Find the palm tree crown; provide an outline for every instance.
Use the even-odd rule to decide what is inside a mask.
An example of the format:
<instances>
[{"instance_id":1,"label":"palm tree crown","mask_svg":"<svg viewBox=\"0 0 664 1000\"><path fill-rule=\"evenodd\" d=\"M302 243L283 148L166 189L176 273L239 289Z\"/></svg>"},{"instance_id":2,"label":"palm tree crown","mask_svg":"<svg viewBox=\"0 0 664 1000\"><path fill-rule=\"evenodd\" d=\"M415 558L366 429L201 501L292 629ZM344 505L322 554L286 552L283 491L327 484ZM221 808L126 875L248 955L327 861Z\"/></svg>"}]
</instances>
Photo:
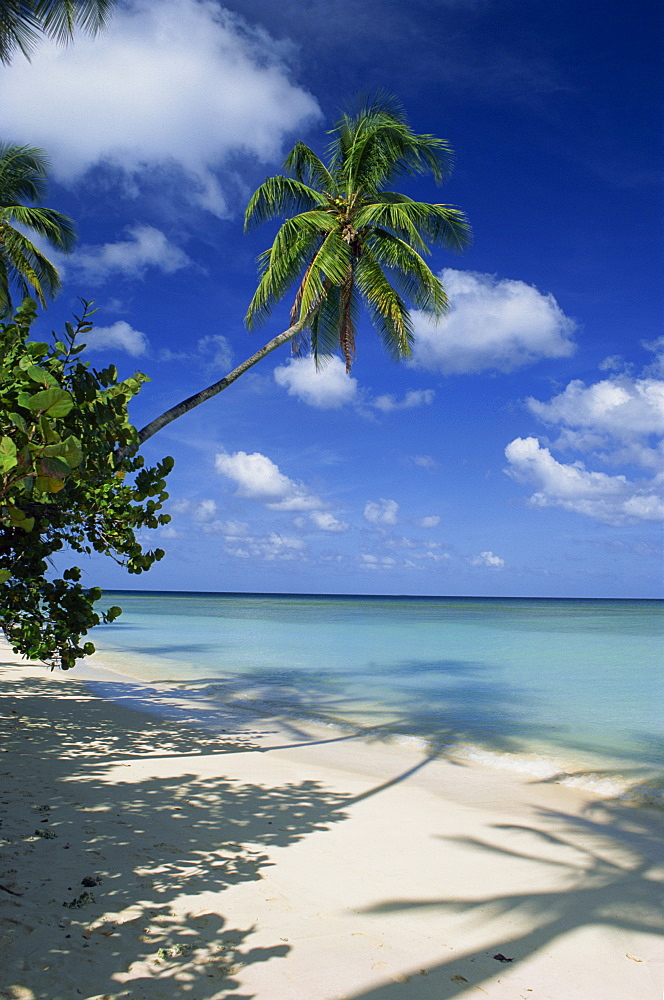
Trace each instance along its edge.
<instances>
[{"instance_id":1,"label":"palm tree crown","mask_svg":"<svg viewBox=\"0 0 664 1000\"><path fill-rule=\"evenodd\" d=\"M226 376L170 408L141 429L138 437L141 444L171 422L222 391L283 344L306 337L317 363L340 347L350 372L355 350L355 332L359 301L363 300L388 352L396 358L410 357L413 332L407 303L439 319L449 309L443 284L423 260L430 243L461 251L470 241L470 228L464 213L453 206L418 202L387 189L396 178L430 172L438 183L450 173L452 152L445 140L413 133L402 110L390 99L381 95L353 116L344 115L333 131L327 166L305 143L297 142L284 164L294 176L275 176L265 181L252 196L246 212L245 227L292 213L279 230L271 248L259 257L262 274L245 319L249 328L265 320L287 290L298 282L289 326Z\"/></svg>"},{"instance_id":2,"label":"palm tree crown","mask_svg":"<svg viewBox=\"0 0 664 1000\"><path fill-rule=\"evenodd\" d=\"M77 26L90 34L95 34L107 25L115 0L0 0L0 62L8 64L17 49L28 58L40 36L45 35L63 43L70 41Z\"/></svg>"},{"instance_id":3,"label":"palm tree crown","mask_svg":"<svg viewBox=\"0 0 664 1000\"><path fill-rule=\"evenodd\" d=\"M0 143L0 318L8 316L12 311L11 286L15 286L23 297L33 293L42 305L60 289L60 281L57 269L21 230L28 229L46 239L52 247L68 252L74 247L76 237L72 222L68 217L54 210L36 205L25 205L24 202L38 202L45 193L48 159L42 150L26 146L19 146Z\"/></svg>"},{"instance_id":4,"label":"palm tree crown","mask_svg":"<svg viewBox=\"0 0 664 1000\"><path fill-rule=\"evenodd\" d=\"M414 133L400 107L387 96L379 96L351 116L345 113L333 130L326 165L305 143L297 142L284 163L291 175L268 178L252 196L246 212L245 229L273 218L288 216L278 232L271 248L258 257L262 276L245 318L250 328L265 320L286 291L299 281L289 322L304 324L316 362L340 348L349 372L355 355L356 321L360 299L364 303L388 352L396 358L410 357L413 335L409 304L439 319L449 308L443 285L423 259L432 243L458 252L469 244L471 233L465 214L451 205L418 202L389 188L397 178L429 172L439 184L450 172L453 153L446 140Z\"/></svg>"}]
</instances>

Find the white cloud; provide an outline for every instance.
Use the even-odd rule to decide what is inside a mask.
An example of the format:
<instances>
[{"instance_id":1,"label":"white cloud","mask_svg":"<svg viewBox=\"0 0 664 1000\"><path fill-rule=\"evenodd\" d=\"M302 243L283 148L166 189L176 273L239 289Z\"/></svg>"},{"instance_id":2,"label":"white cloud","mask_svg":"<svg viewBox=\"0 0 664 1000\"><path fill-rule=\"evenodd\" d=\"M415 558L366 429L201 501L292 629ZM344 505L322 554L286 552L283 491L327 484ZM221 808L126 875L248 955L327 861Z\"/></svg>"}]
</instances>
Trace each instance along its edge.
<instances>
[{"instance_id":1,"label":"white cloud","mask_svg":"<svg viewBox=\"0 0 664 1000\"><path fill-rule=\"evenodd\" d=\"M400 400L391 394L387 394L376 397L371 403L372 406L386 413L396 410L407 409L431 404L435 397L435 391L430 389L425 390L411 390L406 393L403 399Z\"/></svg>"},{"instance_id":2,"label":"white cloud","mask_svg":"<svg viewBox=\"0 0 664 1000\"><path fill-rule=\"evenodd\" d=\"M446 269L441 273L451 304L449 315L436 325L418 310L412 313L415 332L413 360L418 367L450 374L478 372L492 369L507 372L542 358L567 357L575 351L572 337L576 325L563 312L552 295L543 293L522 281L497 278L491 275L474 272Z\"/></svg>"},{"instance_id":3,"label":"white cloud","mask_svg":"<svg viewBox=\"0 0 664 1000\"><path fill-rule=\"evenodd\" d=\"M226 543L225 550L228 554L237 558L258 558L269 562L276 561L289 561L302 558L302 553L306 546L302 540L295 537L272 532L268 536L235 538L230 536L225 539Z\"/></svg>"},{"instance_id":4,"label":"white cloud","mask_svg":"<svg viewBox=\"0 0 664 1000\"><path fill-rule=\"evenodd\" d=\"M382 556L384 557L379 557L372 554L361 554L361 565L365 568L376 570L393 568L396 564L396 560L392 557Z\"/></svg>"},{"instance_id":5,"label":"white cloud","mask_svg":"<svg viewBox=\"0 0 664 1000\"><path fill-rule=\"evenodd\" d=\"M218 508L216 502L212 499L205 499L200 501L194 511L194 518L198 521L209 521L215 517Z\"/></svg>"},{"instance_id":6,"label":"white cloud","mask_svg":"<svg viewBox=\"0 0 664 1000\"><path fill-rule=\"evenodd\" d=\"M309 516L312 522L321 530L334 533L342 533L348 531L350 526L347 522L341 521L328 512L322 511L311 511Z\"/></svg>"},{"instance_id":7,"label":"white cloud","mask_svg":"<svg viewBox=\"0 0 664 1000\"><path fill-rule=\"evenodd\" d=\"M426 455L415 455L410 457L410 462L415 465L422 468L432 469L438 467L438 463L432 456Z\"/></svg>"},{"instance_id":8,"label":"white cloud","mask_svg":"<svg viewBox=\"0 0 664 1000\"><path fill-rule=\"evenodd\" d=\"M189 351L174 351L168 348L161 348L158 353L158 360L163 362L184 361L192 362L207 370L230 369L233 362L233 351L227 338L222 335L207 335L197 341L195 348Z\"/></svg>"},{"instance_id":9,"label":"white cloud","mask_svg":"<svg viewBox=\"0 0 664 1000\"><path fill-rule=\"evenodd\" d=\"M646 445L651 436L664 434L664 381L651 378L632 379L624 374L587 386L580 380L570 381L565 390L547 403L530 398L526 402L531 411L546 423L563 425L563 431L555 446L587 451L594 450L604 452L606 458L632 462L649 467L661 467L662 454Z\"/></svg>"},{"instance_id":10,"label":"white cloud","mask_svg":"<svg viewBox=\"0 0 664 1000\"><path fill-rule=\"evenodd\" d=\"M230 369L233 361L233 352L230 344L226 337L222 335L208 335L198 340L197 346L197 353L201 361L209 367L226 369Z\"/></svg>"},{"instance_id":11,"label":"white cloud","mask_svg":"<svg viewBox=\"0 0 664 1000\"><path fill-rule=\"evenodd\" d=\"M423 528L433 528L438 526L441 520L440 516L436 515L430 515L415 520L415 524Z\"/></svg>"},{"instance_id":12,"label":"white cloud","mask_svg":"<svg viewBox=\"0 0 664 1000\"><path fill-rule=\"evenodd\" d=\"M658 378L664 378L664 335L653 341L643 341L642 346L654 354L654 358L644 370L643 374Z\"/></svg>"},{"instance_id":13,"label":"white cloud","mask_svg":"<svg viewBox=\"0 0 664 1000\"><path fill-rule=\"evenodd\" d=\"M145 355L149 348L149 342L145 334L131 327L126 321L120 320L107 327L97 326L81 337L81 343L85 342L89 351L99 351L122 350L135 357Z\"/></svg>"},{"instance_id":14,"label":"white cloud","mask_svg":"<svg viewBox=\"0 0 664 1000\"><path fill-rule=\"evenodd\" d=\"M132 278L141 279L149 266L169 274L191 265L192 261L182 250L170 242L163 232L149 225L136 225L127 229L128 239L96 246L84 244L69 256L60 255L58 262L61 271L64 275L79 278L90 284L101 283L120 274Z\"/></svg>"},{"instance_id":15,"label":"white cloud","mask_svg":"<svg viewBox=\"0 0 664 1000\"><path fill-rule=\"evenodd\" d=\"M215 464L217 471L234 481L238 487L236 495L244 498L263 502L270 510L295 511L307 511L321 508L323 504L320 498L309 492L303 485L292 480L281 472L276 464L266 456L257 452L250 454L240 451L232 454L220 453L216 455Z\"/></svg>"},{"instance_id":16,"label":"white cloud","mask_svg":"<svg viewBox=\"0 0 664 1000\"><path fill-rule=\"evenodd\" d=\"M504 451L511 467L506 471L519 481L533 483L537 490L530 498L530 505L542 507L558 507L595 518L606 523L617 524L633 519L656 520L664 517L664 504L658 495L657 480L640 486L630 482L625 475L611 476L605 473L587 470L583 463L564 464L557 461L547 447L542 447L536 438L515 438Z\"/></svg>"},{"instance_id":17,"label":"white cloud","mask_svg":"<svg viewBox=\"0 0 664 1000\"><path fill-rule=\"evenodd\" d=\"M368 501L364 508L364 518L371 523L378 525L393 525L397 524L399 507L398 503L394 500L381 498L377 501Z\"/></svg>"},{"instance_id":18,"label":"white cloud","mask_svg":"<svg viewBox=\"0 0 664 1000\"><path fill-rule=\"evenodd\" d=\"M3 132L15 142L36 144L48 150L52 160L52 175L72 186L93 164L111 164L130 193L138 194L147 170L162 182L180 172L179 195L220 215L226 214L225 199L214 171L240 152L266 163L280 157L283 138L320 115L315 99L291 82L285 62L287 47L210 0L138 0L117 6L108 31L93 39L78 35L75 45L65 49L51 42L42 42L29 63L18 58L10 67L0 68Z\"/></svg>"},{"instance_id":19,"label":"white cloud","mask_svg":"<svg viewBox=\"0 0 664 1000\"><path fill-rule=\"evenodd\" d=\"M484 551L469 560L472 565L479 567L494 569L502 569L505 565L505 560L490 551Z\"/></svg>"},{"instance_id":20,"label":"white cloud","mask_svg":"<svg viewBox=\"0 0 664 1000\"><path fill-rule=\"evenodd\" d=\"M332 357L317 371L313 357L290 358L284 365L278 366L274 372L275 381L287 390L288 394L296 397L310 406L321 409L334 409L357 401L358 384L356 379L346 374L345 365L338 357Z\"/></svg>"}]
</instances>

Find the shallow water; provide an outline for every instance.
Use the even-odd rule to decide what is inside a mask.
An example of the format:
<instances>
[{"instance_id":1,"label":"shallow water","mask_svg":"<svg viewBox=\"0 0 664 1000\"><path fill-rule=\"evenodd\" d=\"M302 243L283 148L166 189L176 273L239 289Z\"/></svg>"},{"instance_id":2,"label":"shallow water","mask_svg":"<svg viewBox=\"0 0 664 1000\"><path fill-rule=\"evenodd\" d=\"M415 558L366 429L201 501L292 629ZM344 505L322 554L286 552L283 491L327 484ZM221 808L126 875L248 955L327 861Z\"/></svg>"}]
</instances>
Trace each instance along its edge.
<instances>
[{"instance_id":1,"label":"shallow water","mask_svg":"<svg viewBox=\"0 0 664 1000\"><path fill-rule=\"evenodd\" d=\"M591 786L610 795L637 788L655 801L664 793L664 734L663 625L661 601L344 597L288 595L236 595L121 592L105 594L105 604L119 603L125 612L115 624L94 631L102 662L141 679L179 681L205 688L206 696L235 704L259 718L275 715L314 719L422 741L438 750L453 747L459 753L495 765Z\"/></svg>"}]
</instances>

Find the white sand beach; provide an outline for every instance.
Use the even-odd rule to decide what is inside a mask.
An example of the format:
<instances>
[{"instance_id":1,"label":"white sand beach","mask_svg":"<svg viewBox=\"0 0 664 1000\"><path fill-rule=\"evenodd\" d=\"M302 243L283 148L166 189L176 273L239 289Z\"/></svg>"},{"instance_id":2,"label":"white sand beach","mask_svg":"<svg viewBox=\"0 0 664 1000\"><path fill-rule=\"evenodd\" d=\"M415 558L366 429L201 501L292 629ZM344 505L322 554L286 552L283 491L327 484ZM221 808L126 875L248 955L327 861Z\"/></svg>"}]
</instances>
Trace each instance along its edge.
<instances>
[{"instance_id":1,"label":"white sand beach","mask_svg":"<svg viewBox=\"0 0 664 1000\"><path fill-rule=\"evenodd\" d=\"M460 760L430 759L415 747L348 736L333 730L279 722L249 726L233 714L204 727L198 706L165 685L153 687L118 675L118 701L105 701L93 694L77 671L64 674L21 662L4 648L0 656L2 741L0 762L1 872L0 1000L157 1000L180 997L190 1000L458 1000L660 1000L664 978L664 813ZM150 709L167 695L169 719Z\"/></svg>"}]
</instances>

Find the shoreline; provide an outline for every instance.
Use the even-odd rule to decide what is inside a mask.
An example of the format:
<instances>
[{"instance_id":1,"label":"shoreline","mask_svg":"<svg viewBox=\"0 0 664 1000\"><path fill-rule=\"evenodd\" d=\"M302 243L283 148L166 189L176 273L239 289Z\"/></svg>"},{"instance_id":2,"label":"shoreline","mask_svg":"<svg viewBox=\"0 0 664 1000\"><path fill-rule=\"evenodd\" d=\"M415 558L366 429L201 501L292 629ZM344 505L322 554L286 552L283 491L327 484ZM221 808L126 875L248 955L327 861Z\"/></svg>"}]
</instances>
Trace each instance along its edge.
<instances>
[{"instance_id":1,"label":"shoreline","mask_svg":"<svg viewBox=\"0 0 664 1000\"><path fill-rule=\"evenodd\" d=\"M548 781L610 799L621 799L632 804L664 809L664 771L658 771L654 766L635 768L633 762L623 756L610 757L597 751L577 750L574 755L559 745L533 741L506 749L484 746L463 740L446 743L430 738L390 729L388 722L376 727L359 720L316 717L312 714L284 712L285 705L280 704L279 721L286 715L293 724L306 725L324 733L329 730L412 748L422 753L433 754L457 762L472 763L532 779ZM194 677L184 680L150 679L147 664L138 665L121 651L98 649L97 653L76 668L77 677L93 686L101 697L115 697L103 684L122 685L128 682L148 690L176 697L188 696L201 715L203 727L216 725L214 706L227 705L230 697L233 718L249 712L256 719L273 720L275 704L224 690L225 702L216 697L215 688L235 681L233 673L220 674L217 680L198 680ZM167 661L163 666L156 656L153 670L173 666ZM166 697L160 710L171 708Z\"/></svg>"},{"instance_id":2,"label":"shoreline","mask_svg":"<svg viewBox=\"0 0 664 1000\"><path fill-rule=\"evenodd\" d=\"M200 704L182 691L96 675L97 684L126 684L113 701L100 699L81 672L52 673L0 651L3 729L3 861L1 902L8 982L0 988L0 1000L166 1000L180 990L193 1000L224 1000L233 996L262 1000L466 1000L481 994L503 1000L660 998L664 964L660 891L664 877L664 814L467 760L436 758L404 743L376 741L302 722L240 717L216 702L216 731L200 726ZM82 878L103 880L84 891ZM37 828L57 836L35 836Z\"/></svg>"}]
</instances>

